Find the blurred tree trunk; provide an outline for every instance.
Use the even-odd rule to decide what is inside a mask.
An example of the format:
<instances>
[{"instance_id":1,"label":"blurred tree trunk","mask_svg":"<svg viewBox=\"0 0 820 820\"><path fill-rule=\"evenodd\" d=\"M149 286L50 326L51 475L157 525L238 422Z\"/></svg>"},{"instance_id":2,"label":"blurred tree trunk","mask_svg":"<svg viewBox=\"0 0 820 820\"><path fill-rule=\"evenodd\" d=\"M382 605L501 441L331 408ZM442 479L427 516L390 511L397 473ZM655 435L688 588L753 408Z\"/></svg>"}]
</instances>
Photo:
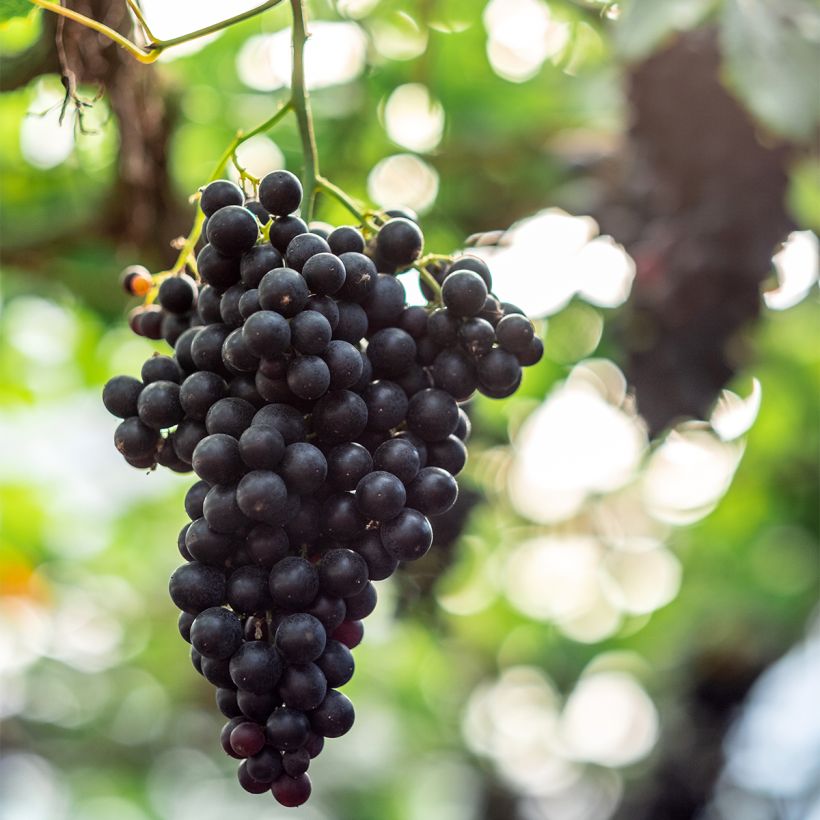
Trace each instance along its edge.
<instances>
[{"instance_id":1,"label":"blurred tree trunk","mask_svg":"<svg viewBox=\"0 0 820 820\"><path fill-rule=\"evenodd\" d=\"M172 102L166 90L160 86L157 73L153 67L138 63L123 50L104 37L82 26L67 21L57 28L57 37L61 38L64 54L63 70L69 77L73 74L78 84L98 85L104 88L112 111L117 120L120 140L117 176L101 229L123 243L128 243L142 249L165 245L174 232L183 230L180 214L175 204L169 175L168 148L174 117ZM67 5L86 15L103 21L112 28L123 33L131 32L132 21L124 3L112 3L107 0L70 0Z\"/></svg>"},{"instance_id":2,"label":"blurred tree trunk","mask_svg":"<svg viewBox=\"0 0 820 820\"><path fill-rule=\"evenodd\" d=\"M637 263L637 275L622 338L627 353L626 374L636 391L639 409L655 434L684 417L706 418L716 397L745 358L737 331L759 315L761 285L771 271L771 255L793 227L786 209L788 147L766 138L720 80L720 56L714 32L702 29L682 36L670 47L652 56L632 71L628 88L632 119L625 191L631 220L623 220L624 210L615 208L602 215L603 228L625 244Z\"/></svg>"}]
</instances>

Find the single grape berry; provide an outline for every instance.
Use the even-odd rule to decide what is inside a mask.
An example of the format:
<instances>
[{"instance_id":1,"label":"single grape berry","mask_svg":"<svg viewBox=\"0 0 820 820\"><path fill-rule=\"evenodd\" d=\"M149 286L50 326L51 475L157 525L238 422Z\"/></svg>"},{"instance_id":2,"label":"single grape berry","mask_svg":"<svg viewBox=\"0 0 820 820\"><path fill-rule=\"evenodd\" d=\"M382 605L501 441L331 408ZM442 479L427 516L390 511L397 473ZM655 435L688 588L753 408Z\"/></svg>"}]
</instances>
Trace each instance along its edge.
<instances>
[{"instance_id":1,"label":"single grape berry","mask_svg":"<svg viewBox=\"0 0 820 820\"><path fill-rule=\"evenodd\" d=\"M286 317L291 317L301 312L307 301L309 294L308 288L304 278L296 271L285 267L269 271L261 280L258 287L260 304L264 310L273 310Z\"/></svg>"},{"instance_id":2,"label":"single grape berry","mask_svg":"<svg viewBox=\"0 0 820 820\"><path fill-rule=\"evenodd\" d=\"M355 442L347 442L333 447L327 455L327 480L332 487L339 491L354 490L361 479L373 469L373 460L367 449Z\"/></svg>"},{"instance_id":3,"label":"single grape berry","mask_svg":"<svg viewBox=\"0 0 820 820\"><path fill-rule=\"evenodd\" d=\"M354 648L360 644L363 638L364 632L364 624L360 621L344 621L333 633L331 637L336 640L342 643L350 649Z\"/></svg>"},{"instance_id":4,"label":"single grape berry","mask_svg":"<svg viewBox=\"0 0 820 820\"><path fill-rule=\"evenodd\" d=\"M322 452L315 445L305 442L297 442L286 446L278 471L290 491L302 495L308 495L321 487L327 474L327 462Z\"/></svg>"},{"instance_id":5,"label":"single grape berry","mask_svg":"<svg viewBox=\"0 0 820 820\"><path fill-rule=\"evenodd\" d=\"M458 332L459 342L464 350L472 357L477 359L486 354L491 350L496 339L495 331L491 323L483 319L475 317L466 320L461 325Z\"/></svg>"},{"instance_id":6,"label":"single grape berry","mask_svg":"<svg viewBox=\"0 0 820 820\"><path fill-rule=\"evenodd\" d=\"M311 793L311 782L309 776L305 773L295 777L291 777L285 773L274 781L271 787L271 791L275 799L284 807L298 807L307 801Z\"/></svg>"},{"instance_id":7,"label":"single grape berry","mask_svg":"<svg viewBox=\"0 0 820 820\"><path fill-rule=\"evenodd\" d=\"M193 453L192 466L199 477L212 485L217 484L229 484L239 478L243 471L243 466L239 451L238 441L231 436L221 433L207 436L199 442Z\"/></svg>"},{"instance_id":8,"label":"single grape berry","mask_svg":"<svg viewBox=\"0 0 820 820\"><path fill-rule=\"evenodd\" d=\"M192 521L202 517L202 507L206 494L210 488L206 481L196 481L185 494L184 505L186 513Z\"/></svg>"},{"instance_id":9,"label":"single grape berry","mask_svg":"<svg viewBox=\"0 0 820 820\"><path fill-rule=\"evenodd\" d=\"M357 487L355 493L357 506L366 518L377 521L386 521L396 516L404 507L406 499L406 493L403 483L392 473L377 470L362 478Z\"/></svg>"},{"instance_id":10,"label":"single grape berry","mask_svg":"<svg viewBox=\"0 0 820 820\"><path fill-rule=\"evenodd\" d=\"M238 439L251 425L252 420L256 412L256 408L246 400L234 397L227 397L218 400L210 407L206 415L205 422L206 428L209 434L224 433Z\"/></svg>"},{"instance_id":11,"label":"single grape berry","mask_svg":"<svg viewBox=\"0 0 820 820\"><path fill-rule=\"evenodd\" d=\"M477 367L477 373L480 386L485 387L491 392L502 391L516 384L521 376L521 367L517 359L513 354L502 348L495 348L479 360Z\"/></svg>"},{"instance_id":12,"label":"single grape berry","mask_svg":"<svg viewBox=\"0 0 820 820\"><path fill-rule=\"evenodd\" d=\"M278 778L282 772L281 759L279 753L269 747L262 750L258 753L248 758L245 764L249 775L255 780L269 784Z\"/></svg>"},{"instance_id":13,"label":"single grape berry","mask_svg":"<svg viewBox=\"0 0 820 820\"><path fill-rule=\"evenodd\" d=\"M344 266L346 275L344 284L338 293L341 298L356 303L362 302L369 294L375 286L377 271L375 264L365 254L354 252L345 252L339 257Z\"/></svg>"},{"instance_id":14,"label":"single grape berry","mask_svg":"<svg viewBox=\"0 0 820 820\"><path fill-rule=\"evenodd\" d=\"M237 486L233 485L216 485L209 490L203 505L203 515L209 526L213 531L230 536L249 524L248 518L244 514L239 507L237 499Z\"/></svg>"},{"instance_id":15,"label":"single grape berry","mask_svg":"<svg viewBox=\"0 0 820 820\"><path fill-rule=\"evenodd\" d=\"M206 371L194 372L184 380L180 388L179 400L188 418L204 421L211 406L226 396L228 391L227 384L218 374Z\"/></svg>"},{"instance_id":16,"label":"single grape berry","mask_svg":"<svg viewBox=\"0 0 820 820\"><path fill-rule=\"evenodd\" d=\"M282 660L274 647L266 641L256 640L244 642L231 658L229 668L231 680L241 690L261 695L266 693L270 693L279 680L282 673Z\"/></svg>"},{"instance_id":17,"label":"single grape berry","mask_svg":"<svg viewBox=\"0 0 820 820\"><path fill-rule=\"evenodd\" d=\"M511 353L518 355L527 353L534 337L534 327L531 321L524 316L516 314L511 314L503 317L496 326L495 332L499 345Z\"/></svg>"},{"instance_id":18,"label":"single grape berry","mask_svg":"<svg viewBox=\"0 0 820 820\"><path fill-rule=\"evenodd\" d=\"M330 392L319 400L313 409L313 429L321 441L332 444L355 440L365 429L368 419L367 405L359 395L348 390L338 390Z\"/></svg>"},{"instance_id":19,"label":"single grape berry","mask_svg":"<svg viewBox=\"0 0 820 820\"><path fill-rule=\"evenodd\" d=\"M217 707L224 716L228 718L233 718L242 715L237 702L237 694L235 690L223 687L217 687L215 694L215 698ZM187 612L182 614L187 616Z\"/></svg>"},{"instance_id":20,"label":"single grape berry","mask_svg":"<svg viewBox=\"0 0 820 820\"><path fill-rule=\"evenodd\" d=\"M467 449L465 444L454 434L440 441L427 443L428 456L427 461L428 466L440 467L454 476L459 474L466 464L467 458Z\"/></svg>"},{"instance_id":21,"label":"single grape berry","mask_svg":"<svg viewBox=\"0 0 820 820\"><path fill-rule=\"evenodd\" d=\"M278 216L286 216L296 211L299 207L302 197L302 187L298 178L290 172L285 170L280 170L269 173L261 180L258 193L260 203L270 214Z\"/></svg>"},{"instance_id":22,"label":"single grape berry","mask_svg":"<svg viewBox=\"0 0 820 820\"><path fill-rule=\"evenodd\" d=\"M308 609L307 612L319 620L325 628L326 632L331 633L344 621L346 613L346 607L343 599L326 595L320 593L316 598Z\"/></svg>"},{"instance_id":23,"label":"single grape berry","mask_svg":"<svg viewBox=\"0 0 820 820\"><path fill-rule=\"evenodd\" d=\"M112 378L104 385L102 398L104 405L111 414L123 419L137 415L137 404L140 393L144 385L138 380L129 376L121 375Z\"/></svg>"},{"instance_id":24,"label":"single grape berry","mask_svg":"<svg viewBox=\"0 0 820 820\"><path fill-rule=\"evenodd\" d=\"M253 426L271 426L280 431L286 445L305 438L306 431L303 415L293 407L283 404L274 403L265 406L258 411L253 420Z\"/></svg>"},{"instance_id":25,"label":"single grape berry","mask_svg":"<svg viewBox=\"0 0 820 820\"><path fill-rule=\"evenodd\" d=\"M237 693L237 702L244 716L259 723L264 723L279 704L279 699L272 693L259 694L240 689Z\"/></svg>"},{"instance_id":26,"label":"single grape berry","mask_svg":"<svg viewBox=\"0 0 820 820\"><path fill-rule=\"evenodd\" d=\"M274 470L280 462L285 450L284 440L280 432L274 427L252 425L242 433L239 439L239 450L242 461L250 470Z\"/></svg>"},{"instance_id":27,"label":"single grape berry","mask_svg":"<svg viewBox=\"0 0 820 820\"><path fill-rule=\"evenodd\" d=\"M544 352L544 344L542 340L536 336L531 341L526 351L517 355L518 360L521 365L525 367L531 366L537 364L543 356Z\"/></svg>"},{"instance_id":28,"label":"single grape berry","mask_svg":"<svg viewBox=\"0 0 820 820\"><path fill-rule=\"evenodd\" d=\"M259 232L259 227L255 218L250 212L238 205L229 205L221 208L208 218L207 233L208 242L220 253L229 257L238 257L251 248L256 242Z\"/></svg>"},{"instance_id":29,"label":"single grape berry","mask_svg":"<svg viewBox=\"0 0 820 820\"><path fill-rule=\"evenodd\" d=\"M324 628L317 618L303 612L285 616L276 629L275 643L276 649L289 664L305 664L316 660L324 650L327 636Z\"/></svg>"},{"instance_id":30,"label":"single grape berry","mask_svg":"<svg viewBox=\"0 0 820 820\"><path fill-rule=\"evenodd\" d=\"M222 375L228 375L222 357L222 348L226 339L231 332L231 328L222 323L215 323L201 328L192 341L191 350L191 356L197 369L213 372Z\"/></svg>"},{"instance_id":31,"label":"single grape berry","mask_svg":"<svg viewBox=\"0 0 820 820\"><path fill-rule=\"evenodd\" d=\"M164 429L174 426L182 420L184 412L180 402L180 385L170 381L157 381L146 385L140 393L137 404L139 419L147 426L156 430Z\"/></svg>"},{"instance_id":32,"label":"single grape berry","mask_svg":"<svg viewBox=\"0 0 820 820\"><path fill-rule=\"evenodd\" d=\"M462 350L455 348L451 348L443 351L436 356L432 369L435 385L449 394L457 401L465 401L471 397L478 385L478 379L475 362Z\"/></svg>"},{"instance_id":33,"label":"single grape berry","mask_svg":"<svg viewBox=\"0 0 820 820\"><path fill-rule=\"evenodd\" d=\"M368 317L369 329L371 333L381 328L392 326L398 326L400 318L405 308L406 298L406 292L404 286L400 280L393 276L381 273L377 275L375 286L372 291L362 303Z\"/></svg>"},{"instance_id":34,"label":"single grape berry","mask_svg":"<svg viewBox=\"0 0 820 820\"><path fill-rule=\"evenodd\" d=\"M246 546L250 559L264 568L269 569L286 556L289 550L289 543L286 533L281 528L263 524L260 524L250 530L246 538Z\"/></svg>"},{"instance_id":35,"label":"single grape berry","mask_svg":"<svg viewBox=\"0 0 820 820\"><path fill-rule=\"evenodd\" d=\"M240 620L233 612L221 607L211 607L199 613L194 620L191 627L191 642L195 649L204 657L222 660L229 658L239 647L242 642L242 628Z\"/></svg>"},{"instance_id":36,"label":"single grape berry","mask_svg":"<svg viewBox=\"0 0 820 820\"><path fill-rule=\"evenodd\" d=\"M408 429L428 442L444 439L454 431L458 423L458 406L454 398L444 390L432 388L420 392L414 395L408 403L407 418Z\"/></svg>"},{"instance_id":37,"label":"single grape berry","mask_svg":"<svg viewBox=\"0 0 820 820\"><path fill-rule=\"evenodd\" d=\"M229 740L231 747L240 757L245 758L249 757L261 751L265 745L266 741L265 732L259 724L248 721L239 724L232 729Z\"/></svg>"},{"instance_id":38,"label":"single grape berry","mask_svg":"<svg viewBox=\"0 0 820 820\"><path fill-rule=\"evenodd\" d=\"M421 254L424 242L423 235L418 225L408 219L400 217L389 220L380 228L376 241L376 247L378 254L397 268L402 268L411 265Z\"/></svg>"},{"instance_id":39,"label":"single grape berry","mask_svg":"<svg viewBox=\"0 0 820 820\"><path fill-rule=\"evenodd\" d=\"M407 487L407 506L415 509L428 516L433 515L441 515L451 508L455 502L458 495L458 487L457 483L451 474L445 470L438 467L424 467Z\"/></svg>"},{"instance_id":40,"label":"single grape berry","mask_svg":"<svg viewBox=\"0 0 820 820\"><path fill-rule=\"evenodd\" d=\"M319 578L317 570L311 563L304 559L296 556L288 556L275 564L270 572L269 581L269 588L274 604L285 609L294 610L309 606L319 591Z\"/></svg>"},{"instance_id":41,"label":"single grape berry","mask_svg":"<svg viewBox=\"0 0 820 820\"><path fill-rule=\"evenodd\" d=\"M285 517L287 497L287 491L284 481L277 473L267 470L253 470L242 477L237 486L236 496L239 507L244 514L253 520L271 524L281 523Z\"/></svg>"},{"instance_id":42,"label":"single grape berry","mask_svg":"<svg viewBox=\"0 0 820 820\"><path fill-rule=\"evenodd\" d=\"M400 375L414 362L416 351L416 343L408 333L395 326L377 331L370 339L367 350L368 357L373 366L374 372L378 377L388 377Z\"/></svg>"},{"instance_id":43,"label":"single grape berry","mask_svg":"<svg viewBox=\"0 0 820 820\"><path fill-rule=\"evenodd\" d=\"M375 451L373 455L373 464L376 470L382 470L392 474L406 485L415 478L421 467L420 458L417 450L409 440L401 438L392 438L381 444Z\"/></svg>"},{"instance_id":44,"label":"single grape berry","mask_svg":"<svg viewBox=\"0 0 820 820\"><path fill-rule=\"evenodd\" d=\"M466 270L474 272L481 277L488 291L492 291L492 277L488 266L486 262L480 258L474 255L466 254L454 260L448 270L448 274L460 270Z\"/></svg>"},{"instance_id":45,"label":"single grape berry","mask_svg":"<svg viewBox=\"0 0 820 820\"><path fill-rule=\"evenodd\" d=\"M142 266L138 265L126 267L121 275L121 280L123 288L129 295L143 297L149 293L153 286L153 279L149 271Z\"/></svg>"},{"instance_id":46,"label":"single grape berry","mask_svg":"<svg viewBox=\"0 0 820 820\"><path fill-rule=\"evenodd\" d=\"M308 770L311 758L307 750L303 748L296 750L284 752L282 756L282 763L285 774L292 778L298 777L302 775Z\"/></svg>"},{"instance_id":47,"label":"single grape berry","mask_svg":"<svg viewBox=\"0 0 820 820\"><path fill-rule=\"evenodd\" d=\"M154 454L160 441L159 433L154 429L145 425L138 416L134 416L124 419L117 427L114 434L114 441L116 449L125 457L131 459L138 459L145 458Z\"/></svg>"},{"instance_id":48,"label":"single grape berry","mask_svg":"<svg viewBox=\"0 0 820 820\"><path fill-rule=\"evenodd\" d=\"M321 705L310 714L310 728L328 738L340 737L348 732L354 723L355 715L352 703L346 696L334 689L330 689Z\"/></svg>"},{"instance_id":49,"label":"single grape berry","mask_svg":"<svg viewBox=\"0 0 820 820\"><path fill-rule=\"evenodd\" d=\"M375 609L378 598L376 590L373 584L368 582L362 591L353 596L345 598L346 612L347 619L362 620L370 615Z\"/></svg>"},{"instance_id":50,"label":"single grape berry","mask_svg":"<svg viewBox=\"0 0 820 820\"><path fill-rule=\"evenodd\" d=\"M256 200L249 200L244 203L244 207L253 214L261 225L266 225L271 219L270 213Z\"/></svg>"},{"instance_id":51,"label":"single grape berry","mask_svg":"<svg viewBox=\"0 0 820 820\"><path fill-rule=\"evenodd\" d=\"M180 367L175 359L169 356L154 354L152 357L146 360L141 369L141 376L143 383L147 384L151 382L160 381L169 381L177 383L181 383L183 375Z\"/></svg>"},{"instance_id":52,"label":"single grape berry","mask_svg":"<svg viewBox=\"0 0 820 820\"><path fill-rule=\"evenodd\" d=\"M338 256L347 252L353 252L362 253L365 248L365 244L364 239L361 233L357 228L350 226L339 226L332 231L327 238L328 243L333 253Z\"/></svg>"},{"instance_id":53,"label":"single grape berry","mask_svg":"<svg viewBox=\"0 0 820 820\"><path fill-rule=\"evenodd\" d=\"M197 295L197 287L193 279L186 274L169 276L163 280L159 288L157 300L164 310L177 314L183 314L189 311L194 306Z\"/></svg>"},{"instance_id":54,"label":"single grape berry","mask_svg":"<svg viewBox=\"0 0 820 820\"><path fill-rule=\"evenodd\" d=\"M487 286L479 275L467 270L459 270L447 275L442 285L442 299L445 305L452 314L459 317L469 317L476 316L482 309L488 294Z\"/></svg>"},{"instance_id":55,"label":"single grape berry","mask_svg":"<svg viewBox=\"0 0 820 820\"><path fill-rule=\"evenodd\" d=\"M368 580L367 564L359 554L349 549L340 548L329 550L322 558L317 566L319 582L322 590L327 595L345 598L354 595L362 589Z\"/></svg>"},{"instance_id":56,"label":"single grape berry","mask_svg":"<svg viewBox=\"0 0 820 820\"><path fill-rule=\"evenodd\" d=\"M353 656L347 646L335 639L329 639L322 655L317 660L316 665L324 675L328 686L335 688L342 686L352 678L355 668Z\"/></svg>"},{"instance_id":57,"label":"single grape berry","mask_svg":"<svg viewBox=\"0 0 820 820\"><path fill-rule=\"evenodd\" d=\"M350 343L342 340L334 339L329 342L321 355L328 367L330 375L330 389L334 390L351 388L355 386L362 376L364 367L363 363L364 359L358 350Z\"/></svg>"},{"instance_id":58,"label":"single grape berry","mask_svg":"<svg viewBox=\"0 0 820 820\"><path fill-rule=\"evenodd\" d=\"M258 566L243 566L234 570L228 578L226 588L226 598L228 603L236 613L251 614L266 610L271 604L268 582L268 573Z\"/></svg>"},{"instance_id":59,"label":"single grape berry","mask_svg":"<svg viewBox=\"0 0 820 820\"><path fill-rule=\"evenodd\" d=\"M244 201L244 194L238 185L228 180L221 179L211 182L201 190L200 201L200 207L208 218L220 209L228 205L242 205Z\"/></svg>"},{"instance_id":60,"label":"single grape berry","mask_svg":"<svg viewBox=\"0 0 820 820\"><path fill-rule=\"evenodd\" d=\"M295 357L289 365L287 373L287 384L294 395L306 400L314 400L320 398L328 391L330 384L330 371L325 361L319 357L314 355Z\"/></svg>"},{"instance_id":61,"label":"single grape berry","mask_svg":"<svg viewBox=\"0 0 820 820\"><path fill-rule=\"evenodd\" d=\"M310 290L314 293L324 295L332 295L338 292L345 282L346 274L344 264L337 256L332 253L320 251L309 258L305 261L301 270Z\"/></svg>"},{"instance_id":62,"label":"single grape berry","mask_svg":"<svg viewBox=\"0 0 820 820\"><path fill-rule=\"evenodd\" d=\"M193 614L197 614L202 611L211 607L218 606L223 603L225 594L225 579L224 574L221 570L193 561L176 569L170 578L169 585L170 596L175 605L180 609Z\"/></svg>"},{"instance_id":63,"label":"single grape berry","mask_svg":"<svg viewBox=\"0 0 820 820\"><path fill-rule=\"evenodd\" d=\"M320 313L309 309L293 317L290 324L293 349L302 354L321 354L327 347L331 339L332 331L329 321Z\"/></svg>"},{"instance_id":64,"label":"single grape berry","mask_svg":"<svg viewBox=\"0 0 820 820\"><path fill-rule=\"evenodd\" d=\"M382 524L380 532L383 545L386 551L399 561L414 561L426 554L432 544L433 533L429 520L419 511L406 507L398 516Z\"/></svg>"},{"instance_id":65,"label":"single grape berry","mask_svg":"<svg viewBox=\"0 0 820 820\"><path fill-rule=\"evenodd\" d=\"M278 692L286 707L303 711L309 711L319 706L326 695L328 683L320 667L311 662L304 664L291 664L285 670L279 683Z\"/></svg>"},{"instance_id":66,"label":"single grape berry","mask_svg":"<svg viewBox=\"0 0 820 820\"><path fill-rule=\"evenodd\" d=\"M368 385L362 394L367 410L367 429L377 431L387 431L401 424L405 419L408 408L408 399L403 390L394 382L386 380L379 380Z\"/></svg>"}]
</instances>

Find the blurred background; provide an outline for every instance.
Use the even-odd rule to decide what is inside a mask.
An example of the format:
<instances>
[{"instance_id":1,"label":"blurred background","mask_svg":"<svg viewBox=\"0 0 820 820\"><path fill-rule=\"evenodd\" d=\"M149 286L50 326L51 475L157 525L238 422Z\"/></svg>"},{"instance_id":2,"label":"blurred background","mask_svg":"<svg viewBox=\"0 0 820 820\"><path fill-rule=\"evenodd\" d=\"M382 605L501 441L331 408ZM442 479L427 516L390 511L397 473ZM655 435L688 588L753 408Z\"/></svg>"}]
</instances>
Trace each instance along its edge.
<instances>
[{"instance_id":1,"label":"blurred background","mask_svg":"<svg viewBox=\"0 0 820 820\"><path fill-rule=\"evenodd\" d=\"M513 399L471 403L474 433L456 515L428 558L384 583L347 691L356 704L357 726L313 763L314 797L299 813L306 820L803 820L820 817L820 624L817 619L820 306L818 299L820 14L813 0L632 0L616 3L576 0L315 0L307 56L323 173L354 195L382 206L406 205L420 212L429 250L450 253L474 233L490 259L500 297L522 304L545 331L546 355ZM167 591L188 478L128 469L111 446L115 420L101 407L100 387L112 374L136 372L154 344L129 335L118 273L127 264L168 267L193 215L187 199L205 179L235 130L264 120L287 95L290 65L287 8L277 8L230 30L169 51L155 67L141 66L93 33L39 12L0 24L2 303L0 309L0 819L5 820L215 820L230 816L287 817L288 810L242 792L217 740L221 723L210 686L192 670ZM144 11L158 37L176 36L252 6L250 2L144 0ZM239 159L254 173L301 166L297 133L288 123L243 145ZM68 4L125 31L131 25L122 2L75 0ZM88 106L63 103L66 68ZM325 200L319 217L342 224L350 217Z\"/></svg>"}]
</instances>

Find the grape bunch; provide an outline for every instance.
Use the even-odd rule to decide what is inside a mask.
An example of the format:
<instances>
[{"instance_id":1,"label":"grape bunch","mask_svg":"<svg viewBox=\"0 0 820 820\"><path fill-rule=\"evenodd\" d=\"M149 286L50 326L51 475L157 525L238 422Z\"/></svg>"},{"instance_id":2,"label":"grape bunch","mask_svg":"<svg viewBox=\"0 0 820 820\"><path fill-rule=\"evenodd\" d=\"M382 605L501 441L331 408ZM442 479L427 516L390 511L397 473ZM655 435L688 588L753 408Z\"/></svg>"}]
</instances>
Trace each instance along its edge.
<instances>
[{"instance_id":1,"label":"grape bunch","mask_svg":"<svg viewBox=\"0 0 820 820\"><path fill-rule=\"evenodd\" d=\"M312 786L306 770L327 739L344 735L354 723L354 706L340 690L354 674L353 648L362 640L364 620L377 606L375 582L388 578L401 562L415 561L430 549L434 536L430 520L451 510L459 493L455 477L465 465L470 422L461 406L476 390L493 397L509 396L521 382L521 368L539 361L544 347L521 310L492 296L490 270L477 256L425 262L422 231L406 216L382 219L378 228L308 226L297 214L303 191L295 175L279 170L261 179L258 202L245 202L241 188L223 179L209 184L200 193L207 240L195 259L198 282L188 275L168 276L151 286L141 270L130 270L124 284L133 292L155 290L157 302L132 314L134 332L169 341L174 355L155 355L143 364L140 379L119 375L104 385L103 402L109 411L122 419L114 434L115 446L130 465L141 468L165 467L198 476L185 497L186 523L177 544L184 561L170 578L170 596L181 612L178 631L191 645L192 664L216 689L216 704L228 720L220 736L225 753L239 760L238 781L249 793L271 792L282 805L295 806L307 800ZM407 306L404 286L392 273L409 269L419 259L441 283L439 307Z\"/></svg>"}]
</instances>

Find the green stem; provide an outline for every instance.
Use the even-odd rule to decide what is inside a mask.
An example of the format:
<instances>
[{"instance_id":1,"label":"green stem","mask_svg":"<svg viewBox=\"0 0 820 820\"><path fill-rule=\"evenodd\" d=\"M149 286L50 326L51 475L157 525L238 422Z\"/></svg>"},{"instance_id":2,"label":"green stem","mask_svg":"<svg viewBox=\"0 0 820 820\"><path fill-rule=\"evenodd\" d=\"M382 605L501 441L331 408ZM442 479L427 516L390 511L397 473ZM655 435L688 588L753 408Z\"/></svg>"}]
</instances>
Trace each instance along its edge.
<instances>
[{"instance_id":1,"label":"green stem","mask_svg":"<svg viewBox=\"0 0 820 820\"><path fill-rule=\"evenodd\" d=\"M303 176L304 206L303 218L307 221L312 220L319 177L319 167L312 113L307 85L305 80L304 53L305 44L308 38L304 0L290 0L293 16L292 42L293 54L293 64L291 88L293 110L296 116L300 137L304 162Z\"/></svg>"},{"instance_id":2,"label":"green stem","mask_svg":"<svg viewBox=\"0 0 820 820\"><path fill-rule=\"evenodd\" d=\"M93 18L91 18L52 0L28 0L34 5L72 20L107 37L125 50L140 62L147 64L154 62L165 49L214 33L265 11L282 2L284 0L269 0L254 8L192 32L166 40L154 38L149 29L141 12L135 4L129 0L128 4L149 40L147 46L143 48L115 30Z\"/></svg>"},{"instance_id":3,"label":"green stem","mask_svg":"<svg viewBox=\"0 0 820 820\"><path fill-rule=\"evenodd\" d=\"M318 191L323 192L335 199L359 221L359 223L375 232L378 228L369 217L359 204L342 189L322 176L319 176L316 181Z\"/></svg>"},{"instance_id":4,"label":"green stem","mask_svg":"<svg viewBox=\"0 0 820 820\"><path fill-rule=\"evenodd\" d=\"M415 265L411 267L418 272L420 280L427 284L434 294L434 298L432 302L437 305L442 304L441 287L434 277L426 268L418 265Z\"/></svg>"},{"instance_id":5,"label":"green stem","mask_svg":"<svg viewBox=\"0 0 820 820\"><path fill-rule=\"evenodd\" d=\"M207 182L220 178L232 156L240 145L249 139L272 128L293 109L293 100L288 100L280 106L272 116L248 132L239 130L225 150L218 161L213 172Z\"/></svg>"},{"instance_id":6,"label":"green stem","mask_svg":"<svg viewBox=\"0 0 820 820\"><path fill-rule=\"evenodd\" d=\"M239 146L249 139L272 128L285 116L292 110L292 102L289 100L280 106L272 116L248 132L238 131L221 156L208 180L208 183L220 178L224 172L227 165ZM193 255L194 249L200 237L205 217L201 209L197 208L197 212L192 228L179 253L176 261L171 269L171 273L177 273L183 270Z\"/></svg>"},{"instance_id":7,"label":"green stem","mask_svg":"<svg viewBox=\"0 0 820 820\"><path fill-rule=\"evenodd\" d=\"M279 4L283 0L268 0L251 9L197 30L177 37L165 40L157 39L150 44L149 48L165 49L222 30L259 14Z\"/></svg>"}]
</instances>

